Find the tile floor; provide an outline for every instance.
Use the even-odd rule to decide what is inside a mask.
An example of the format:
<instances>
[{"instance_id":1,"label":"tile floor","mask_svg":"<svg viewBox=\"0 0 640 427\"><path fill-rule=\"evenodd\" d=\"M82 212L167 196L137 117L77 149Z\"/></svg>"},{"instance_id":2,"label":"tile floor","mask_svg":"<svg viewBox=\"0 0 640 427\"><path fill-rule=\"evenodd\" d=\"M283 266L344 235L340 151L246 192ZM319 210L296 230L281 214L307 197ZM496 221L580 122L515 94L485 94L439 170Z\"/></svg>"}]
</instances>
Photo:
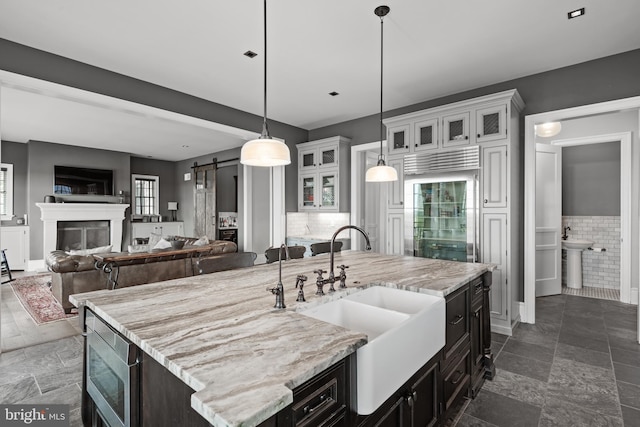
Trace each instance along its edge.
<instances>
[{"instance_id":1,"label":"tile floor","mask_svg":"<svg viewBox=\"0 0 640 427\"><path fill-rule=\"evenodd\" d=\"M552 426L572 427L611 426L640 427L640 346L637 342L637 307L617 302L566 295L538 298L536 302L536 325L519 324L511 338L493 333L493 345L497 374L495 381L487 381L476 399L465 402L464 411L456 420L459 427L475 426L479 427ZM27 346L0 354L0 403L64 403L70 405L71 426L80 426L80 391L82 356L82 340L74 323L55 322L70 336L58 337L55 332L34 332L35 324L19 326L22 320L14 320L22 338L8 337L9 341L26 343L44 340L49 342ZM5 298L7 285L3 285L3 342L5 338L5 316L10 311L14 317L20 317L10 298Z\"/></svg>"},{"instance_id":2,"label":"tile floor","mask_svg":"<svg viewBox=\"0 0 640 427\"><path fill-rule=\"evenodd\" d=\"M558 295L536 299L536 325L521 324L515 329L512 337L493 334L493 349L497 374L495 381L486 381L480 394L468 404L457 426L492 427L534 426L538 427L557 426L567 427L616 426L632 427L640 426L640 346L637 341L637 307L619 302L565 295Z\"/></svg>"}]
</instances>

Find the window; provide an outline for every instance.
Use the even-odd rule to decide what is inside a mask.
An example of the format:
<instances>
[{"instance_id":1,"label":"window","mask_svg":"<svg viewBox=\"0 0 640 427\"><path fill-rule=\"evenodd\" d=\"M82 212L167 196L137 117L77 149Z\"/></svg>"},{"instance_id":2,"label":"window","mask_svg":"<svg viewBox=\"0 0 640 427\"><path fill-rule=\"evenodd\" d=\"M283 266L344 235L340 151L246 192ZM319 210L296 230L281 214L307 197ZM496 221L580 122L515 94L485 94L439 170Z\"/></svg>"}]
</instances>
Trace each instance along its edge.
<instances>
[{"instance_id":1,"label":"window","mask_svg":"<svg viewBox=\"0 0 640 427\"><path fill-rule=\"evenodd\" d=\"M143 175L132 175L132 190L133 214L138 215L159 215L159 176Z\"/></svg>"},{"instance_id":2,"label":"window","mask_svg":"<svg viewBox=\"0 0 640 427\"><path fill-rule=\"evenodd\" d=\"M5 220L13 220L13 215L13 164L0 163L0 219Z\"/></svg>"}]
</instances>

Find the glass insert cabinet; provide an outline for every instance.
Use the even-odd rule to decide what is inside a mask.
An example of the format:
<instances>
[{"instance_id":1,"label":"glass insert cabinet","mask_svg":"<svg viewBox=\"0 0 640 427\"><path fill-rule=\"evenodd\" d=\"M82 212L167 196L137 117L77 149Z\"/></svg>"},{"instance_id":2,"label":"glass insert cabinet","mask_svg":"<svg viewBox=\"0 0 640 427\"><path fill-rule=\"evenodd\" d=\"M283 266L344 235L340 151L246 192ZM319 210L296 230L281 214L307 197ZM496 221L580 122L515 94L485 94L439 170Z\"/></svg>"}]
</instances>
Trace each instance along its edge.
<instances>
[{"instance_id":1,"label":"glass insert cabinet","mask_svg":"<svg viewBox=\"0 0 640 427\"><path fill-rule=\"evenodd\" d=\"M328 172L326 173L313 173L300 176L301 184L301 198L302 208L313 209L323 209L332 210L336 208L336 203L338 199L338 195L337 178L336 173Z\"/></svg>"}]
</instances>

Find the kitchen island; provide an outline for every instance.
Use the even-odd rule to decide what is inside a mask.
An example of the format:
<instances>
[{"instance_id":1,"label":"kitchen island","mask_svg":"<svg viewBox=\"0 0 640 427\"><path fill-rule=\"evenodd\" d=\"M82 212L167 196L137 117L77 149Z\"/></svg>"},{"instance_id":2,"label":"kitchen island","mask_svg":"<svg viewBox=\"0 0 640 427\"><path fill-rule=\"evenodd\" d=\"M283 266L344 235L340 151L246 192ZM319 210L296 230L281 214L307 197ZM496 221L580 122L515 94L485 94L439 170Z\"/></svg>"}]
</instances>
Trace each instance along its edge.
<instances>
[{"instance_id":1,"label":"kitchen island","mask_svg":"<svg viewBox=\"0 0 640 427\"><path fill-rule=\"evenodd\" d=\"M313 270L329 266L329 255L282 262L285 310L273 309L275 298L266 288L274 288L278 280L278 263L108 291L99 291L74 295L69 299L77 306L85 306L192 389L191 405L202 418L214 426L255 426L273 416L294 402L292 390L354 353L368 341L366 335L352 331L299 314L300 310L332 300L363 287L377 285L393 287L445 297L456 292L491 269L490 265L462 263L409 257L386 256L372 253L346 251L335 254L335 265L348 264L347 289L333 293L317 296ZM306 302L297 302L296 277L301 274L309 276L305 288Z\"/></svg>"}]
</instances>

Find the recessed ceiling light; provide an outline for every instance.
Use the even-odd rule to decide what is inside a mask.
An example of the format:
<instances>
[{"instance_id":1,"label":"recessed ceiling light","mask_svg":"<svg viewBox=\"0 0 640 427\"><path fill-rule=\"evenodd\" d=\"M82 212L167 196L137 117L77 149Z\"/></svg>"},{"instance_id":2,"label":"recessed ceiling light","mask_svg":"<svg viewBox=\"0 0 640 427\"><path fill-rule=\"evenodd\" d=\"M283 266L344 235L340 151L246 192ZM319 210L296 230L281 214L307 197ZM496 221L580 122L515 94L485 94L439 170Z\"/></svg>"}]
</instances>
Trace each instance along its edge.
<instances>
[{"instance_id":1,"label":"recessed ceiling light","mask_svg":"<svg viewBox=\"0 0 640 427\"><path fill-rule=\"evenodd\" d=\"M334 96L340 95L339 94L339 93L335 91L333 91L329 93L329 95Z\"/></svg>"},{"instance_id":2,"label":"recessed ceiling light","mask_svg":"<svg viewBox=\"0 0 640 427\"><path fill-rule=\"evenodd\" d=\"M584 15L585 13L585 8L581 8L579 9L578 9L568 12L568 19L571 19L579 17Z\"/></svg>"},{"instance_id":3,"label":"recessed ceiling light","mask_svg":"<svg viewBox=\"0 0 640 427\"><path fill-rule=\"evenodd\" d=\"M250 50L248 50L242 55L249 57L249 58L253 58L257 56L258 54Z\"/></svg>"}]
</instances>

